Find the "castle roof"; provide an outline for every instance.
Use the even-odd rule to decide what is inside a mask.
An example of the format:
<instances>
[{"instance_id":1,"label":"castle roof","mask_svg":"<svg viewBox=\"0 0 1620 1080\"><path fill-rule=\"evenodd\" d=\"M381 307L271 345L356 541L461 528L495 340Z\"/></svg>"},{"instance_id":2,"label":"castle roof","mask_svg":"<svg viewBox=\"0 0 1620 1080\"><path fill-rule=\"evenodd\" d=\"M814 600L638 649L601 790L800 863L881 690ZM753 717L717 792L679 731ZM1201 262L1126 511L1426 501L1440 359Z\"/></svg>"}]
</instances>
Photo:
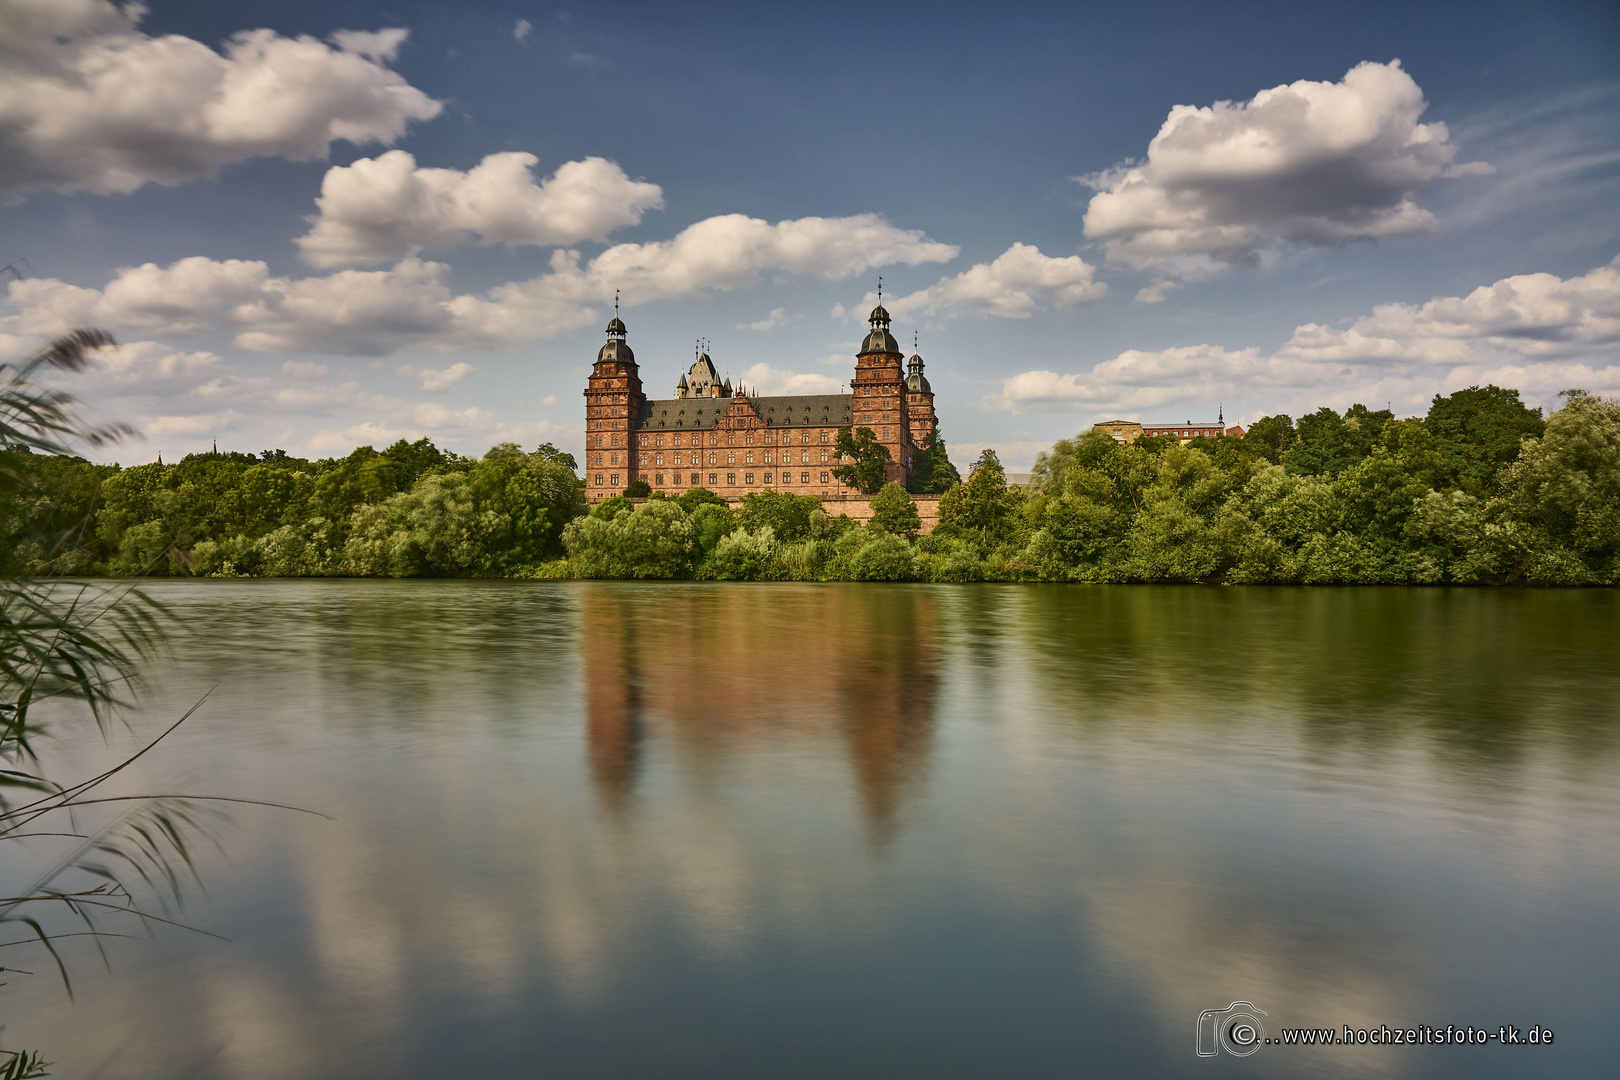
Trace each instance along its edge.
<instances>
[{"instance_id":1,"label":"castle roof","mask_svg":"<svg viewBox=\"0 0 1620 1080\"><path fill-rule=\"evenodd\" d=\"M853 394L796 395L742 399L732 398L693 398L644 401L633 427L639 431L711 429L736 406L749 408L763 419L768 427L849 426L852 422Z\"/></svg>"}]
</instances>

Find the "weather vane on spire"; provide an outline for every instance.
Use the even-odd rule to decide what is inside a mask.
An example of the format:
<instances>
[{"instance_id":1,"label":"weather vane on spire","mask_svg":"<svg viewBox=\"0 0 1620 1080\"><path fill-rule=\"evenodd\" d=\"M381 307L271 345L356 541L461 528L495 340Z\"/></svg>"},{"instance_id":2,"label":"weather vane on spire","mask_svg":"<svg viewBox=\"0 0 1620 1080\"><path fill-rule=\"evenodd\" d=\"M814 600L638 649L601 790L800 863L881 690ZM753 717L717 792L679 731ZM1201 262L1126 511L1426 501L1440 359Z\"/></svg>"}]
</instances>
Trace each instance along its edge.
<instances>
[{"instance_id":1,"label":"weather vane on spire","mask_svg":"<svg viewBox=\"0 0 1620 1080\"><path fill-rule=\"evenodd\" d=\"M615 318L618 318L619 314L619 308L620 292L616 287L615 292L614 309L615 307Z\"/></svg>"},{"instance_id":2,"label":"weather vane on spire","mask_svg":"<svg viewBox=\"0 0 1620 1080\"><path fill-rule=\"evenodd\" d=\"M878 306L882 306L882 276L878 275Z\"/></svg>"}]
</instances>

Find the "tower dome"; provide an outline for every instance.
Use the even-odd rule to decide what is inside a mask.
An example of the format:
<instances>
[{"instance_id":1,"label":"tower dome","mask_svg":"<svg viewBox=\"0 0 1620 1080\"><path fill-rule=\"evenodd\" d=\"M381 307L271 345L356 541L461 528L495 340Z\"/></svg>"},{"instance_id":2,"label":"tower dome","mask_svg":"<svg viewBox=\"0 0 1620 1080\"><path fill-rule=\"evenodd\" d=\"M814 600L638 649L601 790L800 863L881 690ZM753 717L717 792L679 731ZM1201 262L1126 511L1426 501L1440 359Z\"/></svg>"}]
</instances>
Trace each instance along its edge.
<instances>
[{"instance_id":1,"label":"tower dome","mask_svg":"<svg viewBox=\"0 0 1620 1080\"><path fill-rule=\"evenodd\" d=\"M599 351L598 362L611 362L634 363L636 358L625 340L626 327L616 313L606 328L608 340Z\"/></svg>"}]
</instances>

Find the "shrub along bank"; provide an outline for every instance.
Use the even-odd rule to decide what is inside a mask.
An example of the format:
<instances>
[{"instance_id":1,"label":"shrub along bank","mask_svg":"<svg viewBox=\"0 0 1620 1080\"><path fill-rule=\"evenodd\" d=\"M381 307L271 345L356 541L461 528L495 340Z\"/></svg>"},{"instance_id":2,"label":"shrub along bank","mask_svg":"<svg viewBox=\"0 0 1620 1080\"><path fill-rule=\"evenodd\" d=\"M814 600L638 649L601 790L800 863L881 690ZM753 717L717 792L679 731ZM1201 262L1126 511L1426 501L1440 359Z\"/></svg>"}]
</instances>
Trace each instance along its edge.
<instances>
[{"instance_id":1,"label":"shrub along bank","mask_svg":"<svg viewBox=\"0 0 1620 1080\"><path fill-rule=\"evenodd\" d=\"M915 502L896 484L877 492L870 524L830 516L817 500L773 491L751 495L735 508L700 488L676 498L610 499L585 512L571 459L548 445L530 454L508 443L475 460L441 452L425 440L310 463L278 453L195 455L173 466L102 467L74 458L32 456L28 491L8 508L6 558L41 573L114 574L693 578L709 580L1002 581L1615 585L1620 582L1620 404L1572 390L1548 419L1522 404L1516 391L1477 386L1435 400L1426 418L1401 420L1364 407L1264 418L1242 439L1143 438L1128 446L1091 433L1060 442L1038 458L1031 485L1010 488L993 451L940 499L938 528L922 537ZM60 550L44 545L63 521L81 522L74 544Z\"/></svg>"}]
</instances>

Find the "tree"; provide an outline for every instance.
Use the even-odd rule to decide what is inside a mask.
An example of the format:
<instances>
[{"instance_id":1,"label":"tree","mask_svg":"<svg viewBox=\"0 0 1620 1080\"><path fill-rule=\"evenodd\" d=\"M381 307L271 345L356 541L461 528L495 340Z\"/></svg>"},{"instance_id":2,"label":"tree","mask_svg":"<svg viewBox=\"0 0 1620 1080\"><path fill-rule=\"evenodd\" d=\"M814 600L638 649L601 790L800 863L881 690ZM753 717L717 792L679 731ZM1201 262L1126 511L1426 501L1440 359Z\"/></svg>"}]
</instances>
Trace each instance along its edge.
<instances>
[{"instance_id":1,"label":"tree","mask_svg":"<svg viewBox=\"0 0 1620 1080\"><path fill-rule=\"evenodd\" d=\"M1295 436L1294 422L1288 414L1277 414L1264 417L1251 425L1243 439L1245 445L1253 448L1257 454L1273 464L1281 464L1283 456L1293 443Z\"/></svg>"},{"instance_id":2,"label":"tree","mask_svg":"<svg viewBox=\"0 0 1620 1080\"><path fill-rule=\"evenodd\" d=\"M1341 416L1326 406L1299 420L1295 440L1283 456L1283 464L1292 471L1300 474L1334 476L1369 454L1377 443L1385 424L1394 418L1389 410L1372 411L1362 404L1354 404Z\"/></svg>"},{"instance_id":3,"label":"tree","mask_svg":"<svg viewBox=\"0 0 1620 1080\"><path fill-rule=\"evenodd\" d=\"M1499 471L1518 458L1523 439L1542 437L1547 425L1539 410L1524 406L1517 390L1488 385L1482 388L1476 385L1443 397L1436 394L1423 423L1434 437L1443 462L1442 477L1447 484L1477 494L1494 489Z\"/></svg>"},{"instance_id":4,"label":"tree","mask_svg":"<svg viewBox=\"0 0 1620 1080\"><path fill-rule=\"evenodd\" d=\"M652 492L651 486L645 479L636 479L627 484L625 490L625 496L631 498L648 498Z\"/></svg>"},{"instance_id":5,"label":"tree","mask_svg":"<svg viewBox=\"0 0 1620 1080\"><path fill-rule=\"evenodd\" d=\"M726 500L716 495L711 491L702 487L694 487L681 494L676 500L687 514L693 514L699 506L707 504L715 505L725 509L729 506Z\"/></svg>"},{"instance_id":6,"label":"tree","mask_svg":"<svg viewBox=\"0 0 1620 1080\"><path fill-rule=\"evenodd\" d=\"M1011 536L1018 499L1007 487L1005 473L994 450L985 448L967 481L950 490L941 499L939 509L939 529L947 537L960 537L971 540L985 551Z\"/></svg>"},{"instance_id":7,"label":"tree","mask_svg":"<svg viewBox=\"0 0 1620 1080\"><path fill-rule=\"evenodd\" d=\"M779 543L796 543L810 535L810 515L822 506L818 498L783 492L767 490L748 494L742 501L739 522L743 528L755 531L764 527L770 527Z\"/></svg>"},{"instance_id":8,"label":"tree","mask_svg":"<svg viewBox=\"0 0 1620 1080\"><path fill-rule=\"evenodd\" d=\"M941 494L961 482L960 474L949 458L947 446L939 429L932 430L913 460L911 473L908 482L908 490L916 494Z\"/></svg>"},{"instance_id":9,"label":"tree","mask_svg":"<svg viewBox=\"0 0 1620 1080\"><path fill-rule=\"evenodd\" d=\"M540 444L531 456L546 461L554 462L566 468L571 472L578 473L578 465L572 454L561 452L552 444L548 442Z\"/></svg>"},{"instance_id":10,"label":"tree","mask_svg":"<svg viewBox=\"0 0 1620 1080\"><path fill-rule=\"evenodd\" d=\"M870 428L862 427L853 431L848 425L839 429L835 450L840 460L849 463L836 466L831 472L841 481L866 495L874 494L883 486L887 463L892 459L888 449L880 442Z\"/></svg>"},{"instance_id":11,"label":"tree","mask_svg":"<svg viewBox=\"0 0 1620 1080\"><path fill-rule=\"evenodd\" d=\"M871 522L892 534L909 538L914 537L921 529L921 521L916 503L898 483L889 482L871 501L873 513Z\"/></svg>"}]
</instances>

